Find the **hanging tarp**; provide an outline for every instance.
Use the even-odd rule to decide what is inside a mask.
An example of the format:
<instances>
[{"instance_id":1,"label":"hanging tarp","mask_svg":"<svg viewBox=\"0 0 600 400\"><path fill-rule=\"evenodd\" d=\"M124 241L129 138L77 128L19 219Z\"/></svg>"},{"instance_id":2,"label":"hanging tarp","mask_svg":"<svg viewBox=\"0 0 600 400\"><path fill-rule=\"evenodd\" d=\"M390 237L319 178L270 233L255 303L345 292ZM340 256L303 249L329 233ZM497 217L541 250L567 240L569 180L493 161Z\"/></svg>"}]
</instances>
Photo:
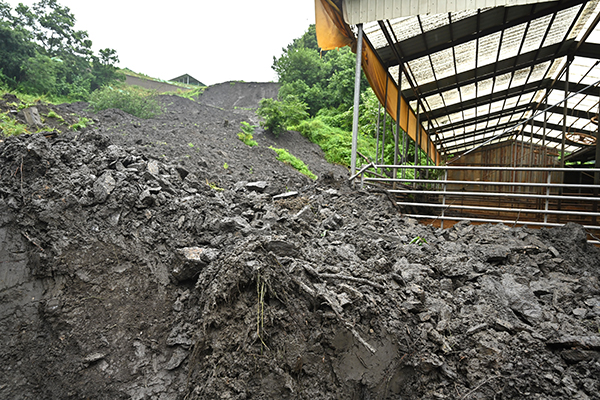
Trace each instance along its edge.
<instances>
[{"instance_id":1,"label":"hanging tarp","mask_svg":"<svg viewBox=\"0 0 600 400\"><path fill-rule=\"evenodd\" d=\"M324 50L330 50L350 45L355 52L356 46L356 39L351 29L344 21L342 10L331 0L315 0L316 28L318 44ZM362 68L371 87L381 103L386 105L386 110L393 119L397 121L397 109L398 89L394 80L389 76L386 102L386 78L389 74L387 70L381 63L368 40L363 40ZM436 164L440 164L440 157L433 143L421 125L417 130L417 118L414 112L408 106L407 102L401 97L399 125L429 156Z\"/></svg>"},{"instance_id":2,"label":"hanging tarp","mask_svg":"<svg viewBox=\"0 0 600 400\"><path fill-rule=\"evenodd\" d=\"M347 46L349 46L355 49L355 44L356 40L352 31L344 20L340 8L332 0L315 0L316 31L319 47L323 50L331 50Z\"/></svg>"}]
</instances>

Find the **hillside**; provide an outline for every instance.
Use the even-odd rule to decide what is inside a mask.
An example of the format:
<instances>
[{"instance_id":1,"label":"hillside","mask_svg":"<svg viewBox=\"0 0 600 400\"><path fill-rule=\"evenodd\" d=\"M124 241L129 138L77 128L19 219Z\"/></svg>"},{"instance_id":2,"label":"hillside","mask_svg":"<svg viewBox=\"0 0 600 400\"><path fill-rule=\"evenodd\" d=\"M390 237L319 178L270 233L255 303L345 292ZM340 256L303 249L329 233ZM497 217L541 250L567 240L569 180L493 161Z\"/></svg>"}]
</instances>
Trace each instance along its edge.
<instances>
[{"instance_id":1,"label":"hillside","mask_svg":"<svg viewBox=\"0 0 600 400\"><path fill-rule=\"evenodd\" d=\"M0 334L4 339L0 351L0 399L436 399L596 399L600 391L600 250L586 243L584 229L576 225L540 230L460 223L445 231L422 225L399 214L383 192L356 189L347 183L348 170L325 162L321 149L294 131L276 137L258 128L254 137L260 146L248 147L237 138L242 120L256 123L250 109L271 86L222 86L209 88L197 102L174 96L159 96L166 113L154 119L142 120L115 109L91 114L84 103L37 107L44 116L51 108L67 120L75 113L95 121L81 131L66 130L50 137L38 134L4 138L0 143ZM286 149L305 162L318 177L315 182L278 160L269 146ZM0 99L0 110L22 120L14 98Z\"/></svg>"}]
</instances>

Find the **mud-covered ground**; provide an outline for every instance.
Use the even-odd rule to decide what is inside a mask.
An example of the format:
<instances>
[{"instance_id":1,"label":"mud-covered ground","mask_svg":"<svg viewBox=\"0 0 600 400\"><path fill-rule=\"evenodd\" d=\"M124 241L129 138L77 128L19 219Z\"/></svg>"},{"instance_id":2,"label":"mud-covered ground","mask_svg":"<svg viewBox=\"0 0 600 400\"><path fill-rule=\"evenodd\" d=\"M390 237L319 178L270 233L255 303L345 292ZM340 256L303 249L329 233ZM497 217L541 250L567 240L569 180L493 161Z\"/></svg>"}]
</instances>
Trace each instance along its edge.
<instances>
[{"instance_id":1,"label":"mud-covered ground","mask_svg":"<svg viewBox=\"0 0 600 400\"><path fill-rule=\"evenodd\" d=\"M166 113L152 120L141 120L114 109L91 115L85 103L38 108L43 117L52 108L70 124L83 115L96 121L83 130L5 138L0 143L0 390L2 399L547 399L600 399L600 251L586 243L584 229L576 225L541 230L461 223L443 231L401 216L382 192L353 189L347 182L348 170L325 162L321 150L293 131L276 138L258 128L255 137L260 146L250 148L237 139L241 121L257 122L247 103L238 108L234 102L260 96L255 92L243 95L231 84L212 89L204 104L172 96L160 97ZM320 177L314 182L276 159L270 146L286 148ZM0 99L0 112L16 109L13 98ZM270 88L248 85L247 89L269 93Z\"/></svg>"}]
</instances>

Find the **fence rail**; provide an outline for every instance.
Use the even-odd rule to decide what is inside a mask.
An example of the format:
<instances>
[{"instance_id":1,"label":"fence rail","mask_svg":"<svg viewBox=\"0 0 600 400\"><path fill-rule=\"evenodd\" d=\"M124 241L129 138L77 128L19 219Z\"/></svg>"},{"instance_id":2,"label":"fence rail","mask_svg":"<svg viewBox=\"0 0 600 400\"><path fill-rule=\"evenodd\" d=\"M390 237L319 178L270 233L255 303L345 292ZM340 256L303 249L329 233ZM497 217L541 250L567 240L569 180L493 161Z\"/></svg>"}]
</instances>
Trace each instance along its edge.
<instances>
[{"instance_id":1,"label":"fence rail","mask_svg":"<svg viewBox=\"0 0 600 400\"><path fill-rule=\"evenodd\" d=\"M360 179L361 186L372 184L385 186L389 193L396 195L397 205L405 209L404 215L419 219L438 220L443 229L445 221L461 221L468 220L473 222L552 227L561 226L568 222L576 222L582 225L588 233L588 242L600 245L600 184L597 185L600 169L592 168L511 167L491 166L479 167L471 166L445 166L379 165L372 163L362 167L350 180ZM412 170L414 178L387 178L382 171L392 171L392 176L397 176L398 170ZM580 174L581 180L585 179L592 182L582 183L564 182L565 172ZM495 171L513 172L511 181L493 180ZM437 179L423 179L422 175L435 175ZM476 176L478 179L466 179L465 175ZM538 176L538 181L530 181L532 176ZM469 171L468 175L457 171Z\"/></svg>"}]
</instances>

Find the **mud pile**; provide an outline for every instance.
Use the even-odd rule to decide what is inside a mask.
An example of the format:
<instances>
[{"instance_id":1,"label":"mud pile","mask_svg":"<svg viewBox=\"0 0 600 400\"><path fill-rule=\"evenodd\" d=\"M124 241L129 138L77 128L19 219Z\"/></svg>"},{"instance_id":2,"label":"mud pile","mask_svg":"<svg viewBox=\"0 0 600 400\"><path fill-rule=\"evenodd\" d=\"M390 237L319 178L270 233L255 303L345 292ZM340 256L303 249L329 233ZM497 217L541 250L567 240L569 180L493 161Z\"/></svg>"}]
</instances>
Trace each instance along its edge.
<instances>
[{"instance_id":1,"label":"mud pile","mask_svg":"<svg viewBox=\"0 0 600 400\"><path fill-rule=\"evenodd\" d=\"M66 131L51 138L38 134L4 139L0 146L0 331L2 335L0 397L15 399L441 399L595 399L600 391L600 251L586 243L584 229L576 225L540 230L462 223L443 231L401 216L383 193L358 190L347 185L345 169L325 163L319 149L292 131L275 138L259 130L255 136L260 146L251 149L238 140L240 114L174 97L162 97L166 113L154 120L140 120L114 109L90 115L83 104L63 105L54 110L65 117L75 113L95 119L95 124L79 132ZM287 148L320 177L315 183L277 160L269 145Z\"/></svg>"}]
</instances>

